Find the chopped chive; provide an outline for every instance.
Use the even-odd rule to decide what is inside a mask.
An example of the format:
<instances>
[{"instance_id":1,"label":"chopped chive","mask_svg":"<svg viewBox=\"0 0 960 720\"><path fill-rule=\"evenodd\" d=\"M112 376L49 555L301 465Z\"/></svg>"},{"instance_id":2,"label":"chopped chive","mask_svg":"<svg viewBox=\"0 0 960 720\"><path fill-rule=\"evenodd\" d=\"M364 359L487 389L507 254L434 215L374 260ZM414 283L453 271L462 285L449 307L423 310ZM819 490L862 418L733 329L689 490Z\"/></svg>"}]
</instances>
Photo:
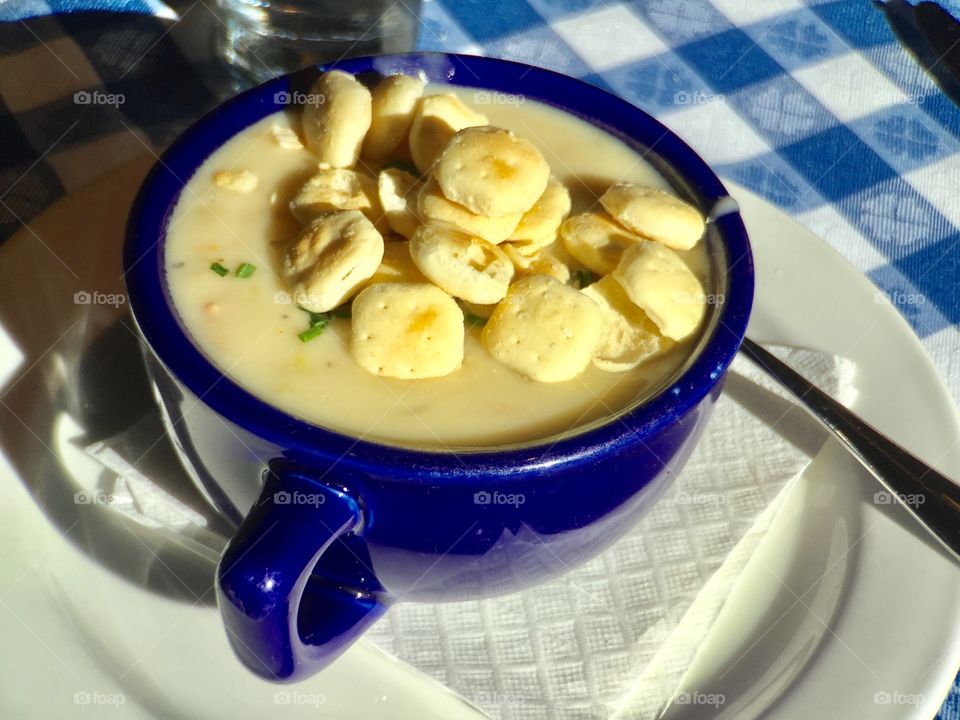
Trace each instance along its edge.
<instances>
[{"instance_id":1,"label":"chopped chive","mask_svg":"<svg viewBox=\"0 0 960 720\"><path fill-rule=\"evenodd\" d=\"M352 299L346 302L330 311L330 315L333 317L343 319L350 319L352 316Z\"/></svg>"},{"instance_id":2,"label":"chopped chive","mask_svg":"<svg viewBox=\"0 0 960 720\"><path fill-rule=\"evenodd\" d=\"M318 313L300 308L302 310L308 314L309 318L309 326L312 327L323 322L324 325L329 322L330 316L329 312Z\"/></svg>"},{"instance_id":3,"label":"chopped chive","mask_svg":"<svg viewBox=\"0 0 960 720\"><path fill-rule=\"evenodd\" d=\"M482 327L487 323L488 319L479 316L471 313L465 313L465 319L468 324L473 327Z\"/></svg>"},{"instance_id":4,"label":"chopped chive","mask_svg":"<svg viewBox=\"0 0 960 720\"><path fill-rule=\"evenodd\" d=\"M222 277L226 276L228 274L229 270L218 262L211 263L210 269L217 274Z\"/></svg>"},{"instance_id":5,"label":"chopped chive","mask_svg":"<svg viewBox=\"0 0 960 720\"><path fill-rule=\"evenodd\" d=\"M571 278L577 285L581 289L594 283L597 279L595 274L589 270L577 270L572 273Z\"/></svg>"},{"instance_id":6,"label":"chopped chive","mask_svg":"<svg viewBox=\"0 0 960 720\"><path fill-rule=\"evenodd\" d=\"M328 320L322 320L313 324L306 330L298 334L298 338L305 343L320 336L324 331L328 323Z\"/></svg>"},{"instance_id":7,"label":"chopped chive","mask_svg":"<svg viewBox=\"0 0 960 720\"><path fill-rule=\"evenodd\" d=\"M235 273L237 277L242 278L247 278L251 276L256 270L256 266L249 263L243 262L237 269Z\"/></svg>"},{"instance_id":8,"label":"chopped chive","mask_svg":"<svg viewBox=\"0 0 960 720\"><path fill-rule=\"evenodd\" d=\"M329 323L331 315L327 312L319 313L313 312L300 307L301 310L307 313L309 317L308 324L308 329L298 334L298 338L303 342L307 342L321 335Z\"/></svg>"}]
</instances>

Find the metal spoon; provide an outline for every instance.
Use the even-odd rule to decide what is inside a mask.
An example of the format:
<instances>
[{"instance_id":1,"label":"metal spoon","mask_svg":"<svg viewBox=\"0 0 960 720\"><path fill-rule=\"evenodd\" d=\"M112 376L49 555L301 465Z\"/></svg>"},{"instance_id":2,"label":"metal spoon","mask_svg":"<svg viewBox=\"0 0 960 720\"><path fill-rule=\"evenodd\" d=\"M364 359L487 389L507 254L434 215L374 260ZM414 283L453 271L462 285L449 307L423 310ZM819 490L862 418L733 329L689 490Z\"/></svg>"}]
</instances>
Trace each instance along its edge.
<instances>
[{"instance_id":1,"label":"metal spoon","mask_svg":"<svg viewBox=\"0 0 960 720\"><path fill-rule=\"evenodd\" d=\"M933 537L960 563L960 486L913 455L816 387L776 357L748 338L744 338L740 351L762 370L793 394L801 405L842 443ZM918 502L906 502L910 497Z\"/></svg>"}]
</instances>

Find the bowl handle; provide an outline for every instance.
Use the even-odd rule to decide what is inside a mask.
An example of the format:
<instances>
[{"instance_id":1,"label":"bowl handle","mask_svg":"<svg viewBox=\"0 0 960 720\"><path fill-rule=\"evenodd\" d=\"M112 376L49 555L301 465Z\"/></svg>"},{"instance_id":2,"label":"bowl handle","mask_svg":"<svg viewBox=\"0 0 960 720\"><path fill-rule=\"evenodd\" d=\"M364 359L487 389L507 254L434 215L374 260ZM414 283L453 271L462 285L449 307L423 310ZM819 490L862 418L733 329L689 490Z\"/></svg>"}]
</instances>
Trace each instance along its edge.
<instances>
[{"instance_id":1,"label":"bowl handle","mask_svg":"<svg viewBox=\"0 0 960 720\"><path fill-rule=\"evenodd\" d=\"M325 667L351 645L386 609L386 603L370 587L372 572L354 551L338 553L349 560L338 564L335 580L312 573L322 555L364 524L361 506L347 489L314 479L317 475L290 463L273 463L266 473L262 494L225 550L218 564L216 590L221 614L231 645L239 658L251 671L269 680L289 681L303 678Z\"/></svg>"}]
</instances>

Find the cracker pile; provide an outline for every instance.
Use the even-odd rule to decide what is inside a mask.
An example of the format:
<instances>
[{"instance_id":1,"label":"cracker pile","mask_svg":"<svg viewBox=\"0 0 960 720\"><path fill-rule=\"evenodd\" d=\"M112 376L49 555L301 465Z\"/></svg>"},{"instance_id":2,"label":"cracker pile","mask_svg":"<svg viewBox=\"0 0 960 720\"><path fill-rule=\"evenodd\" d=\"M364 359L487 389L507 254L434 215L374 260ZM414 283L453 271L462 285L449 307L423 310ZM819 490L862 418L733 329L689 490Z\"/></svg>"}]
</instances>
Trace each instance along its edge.
<instances>
[{"instance_id":1,"label":"cracker pile","mask_svg":"<svg viewBox=\"0 0 960 720\"><path fill-rule=\"evenodd\" d=\"M613 184L600 199L601 209L570 217L571 197L535 145L505 129L495 127L452 94L424 95L423 80L398 74L384 79L371 90L347 73L330 70L310 90L324 99L306 106L302 118L303 145L318 159L318 172L295 194L289 209L304 229L286 248L282 273L301 307L313 313L329 312L352 301L351 351L358 364L375 375L408 379L439 377L455 372L463 362L465 316L483 327L480 338L493 359L537 382L560 382L574 378L592 364L610 373L627 371L696 332L705 312L705 290L676 251L692 249L704 233L704 219L694 207L663 191L628 183ZM275 132L280 147L297 148L299 139Z\"/></svg>"}]
</instances>

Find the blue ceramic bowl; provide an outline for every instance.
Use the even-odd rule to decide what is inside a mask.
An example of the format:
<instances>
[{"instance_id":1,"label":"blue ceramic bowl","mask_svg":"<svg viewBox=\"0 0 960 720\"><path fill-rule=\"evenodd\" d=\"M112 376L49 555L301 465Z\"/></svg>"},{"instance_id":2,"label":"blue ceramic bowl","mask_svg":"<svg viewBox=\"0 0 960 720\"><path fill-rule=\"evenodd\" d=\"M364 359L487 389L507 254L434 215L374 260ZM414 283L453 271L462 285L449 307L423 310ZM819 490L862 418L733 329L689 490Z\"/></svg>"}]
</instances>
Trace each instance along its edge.
<instances>
[{"instance_id":1,"label":"blue ceramic bowl","mask_svg":"<svg viewBox=\"0 0 960 720\"><path fill-rule=\"evenodd\" d=\"M713 263L713 291L724 300L710 309L707 330L695 353L658 394L610 421L543 442L457 453L414 450L359 440L307 423L261 401L224 375L191 339L175 311L165 280L164 257L166 222L186 182L212 152L252 123L284 108L285 93L306 91L323 68L312 68L270 81L231 100L190 128L167 152L145 181L131 214L124 254L125 274L133 315L151 351L147 360L169 432L184 463L211 503L239 526L220 562L216 586L223 620L236 654L251 670L269 679L292 680L319 670L352 643L394 602L463 599L513 591L545 581L596 555L635 523L672 481L699 439L745 331L753 295L753 266L745 228L723 185L698 155L655 119L615 96L577 80L531 66L489 58L429 53L343 60L331 66L375 80L380 74L423 72L434 83L469 86L531 98L562 109L603 128L633 146L710 218L706 239Z\"/></svg>"}]
</instances>

